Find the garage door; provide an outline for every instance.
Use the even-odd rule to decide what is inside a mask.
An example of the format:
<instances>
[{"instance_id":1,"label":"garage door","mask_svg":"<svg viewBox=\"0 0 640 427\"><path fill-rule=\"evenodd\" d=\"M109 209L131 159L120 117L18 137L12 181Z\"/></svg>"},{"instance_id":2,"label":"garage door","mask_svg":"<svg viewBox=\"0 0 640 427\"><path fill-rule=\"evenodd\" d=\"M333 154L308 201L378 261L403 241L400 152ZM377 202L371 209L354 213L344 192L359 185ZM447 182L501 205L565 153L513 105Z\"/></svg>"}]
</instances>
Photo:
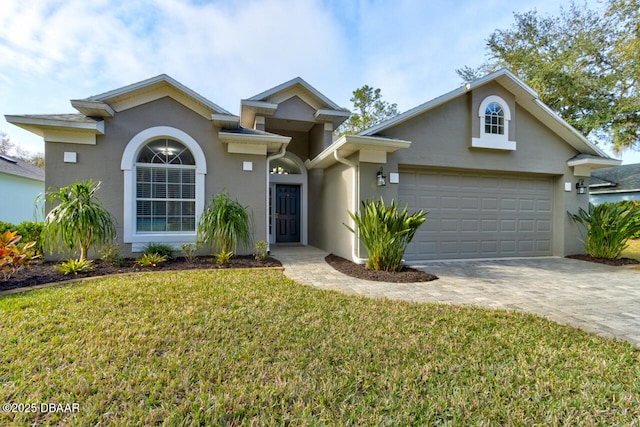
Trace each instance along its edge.
<instances>
[{"instance_id":1,"label":"garage door","mask_svg":"<svg viewBox=\"0 0 640 427\"><path fill-rule=\"evenodd\" d=\"M401 170L401 183L399 187L399 198L402 206L407 203L412 210L423 209L430 212L405 254L406 260L453 259L499 257L542 256L552 254L553 178L454 172L450 171Z\"/></svg>"}]
</instances>

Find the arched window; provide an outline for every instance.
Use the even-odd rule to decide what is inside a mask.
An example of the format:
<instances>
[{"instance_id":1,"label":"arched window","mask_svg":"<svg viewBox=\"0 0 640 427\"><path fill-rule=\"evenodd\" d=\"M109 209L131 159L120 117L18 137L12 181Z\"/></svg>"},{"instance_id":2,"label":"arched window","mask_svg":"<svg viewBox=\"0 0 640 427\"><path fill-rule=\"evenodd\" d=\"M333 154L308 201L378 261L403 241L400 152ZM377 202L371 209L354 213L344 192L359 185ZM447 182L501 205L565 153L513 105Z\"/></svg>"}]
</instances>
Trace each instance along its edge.
<instances>
[{"instance_id":1,"label":"arched window","mask_svg":"<svg viewBox=\"0 0 640 427\"><path fill-rule=\"evenodd\" d=\"M203 151L198 142L184 131L169 126L158 126L146 129L138 133L128 142L123 153L121 163L124 181L123 202L124 208L123 239L124 243L131 243L133 252L142 251L149 242L165 243L176 246L181 243L196 242L196 222L205 205L205 177L207 170L207 162Z\"/></svg>"},{"instance_id":2,"label":"arched window","mask_svg":"<svg viewBox=\"0 0 640 427\"><path fill-rule=\"evenodd\" d=\"M472 141L471 146L475 148L483 148L501 150L508 150L512 151L516 149L516 142L509 139L509 129L511 118L511 112L508 103L500 97L495 95L490 95L483 99L478 109L479 123L479 137L472 137Z\"/></svg>"},{"instance_id":3,"label":"arched window","mask_svg":"<svg viewBox=\"0 0 640 427\"><path fill-rule=\"evenodd\" d=\"M491 102L487 107L485 111L485 133L503 135L504 133L504 111L501 105L495 102Z\"/></svg>"},{"instance_id":4,"label":"arched window","mask_svg":"<svg viewBox=\"0 0 640 427\"><path fill-rule=\"evenodd\" d=\"M136 232L174 232L195 231L196 217L195 160L188 148L179 142L168 138L161 138L150 142L142 147L137 157L136 166L136 192L135 196L136 204Z\"/></svg>"}]
</instances>

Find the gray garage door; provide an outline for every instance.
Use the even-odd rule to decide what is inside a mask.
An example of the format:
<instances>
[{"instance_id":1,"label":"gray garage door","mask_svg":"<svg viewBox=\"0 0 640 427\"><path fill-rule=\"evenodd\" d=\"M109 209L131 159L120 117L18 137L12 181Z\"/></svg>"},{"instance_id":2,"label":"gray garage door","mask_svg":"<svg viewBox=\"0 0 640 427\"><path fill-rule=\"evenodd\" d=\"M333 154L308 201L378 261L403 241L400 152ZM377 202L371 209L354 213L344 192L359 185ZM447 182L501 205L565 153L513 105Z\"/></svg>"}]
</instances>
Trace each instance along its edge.
<instances>
[{"instance_id":1,"label":"gray garage door","mask_svg":"<svg viewBox=\"0 0 640 427\"><path fill-rule=\"evenodd\" d=\"M407 260L452 259L533 256L552 255L552 233L553 183L551 178L543 177L488 175L488 174L417 170L400 170L399 198L402 206L407 203L412 210L421 209L431 211L404 256Z\"/></svg>"}]
</instances>

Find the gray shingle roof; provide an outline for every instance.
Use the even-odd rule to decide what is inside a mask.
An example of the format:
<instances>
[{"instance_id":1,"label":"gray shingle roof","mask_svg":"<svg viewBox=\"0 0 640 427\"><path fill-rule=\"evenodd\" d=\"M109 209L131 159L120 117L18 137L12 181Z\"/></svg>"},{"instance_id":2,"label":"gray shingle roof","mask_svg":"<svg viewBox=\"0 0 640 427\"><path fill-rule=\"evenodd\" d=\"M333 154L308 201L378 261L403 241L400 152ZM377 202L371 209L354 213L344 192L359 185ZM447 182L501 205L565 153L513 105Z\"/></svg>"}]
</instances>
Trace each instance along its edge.
<instances>
[{"instance_id":1,"label":"gray shingle roof","mask_svg":"<svg viewBox=\"0 0 640 427\"><path fill-rule=\"evenodd\" d=\"M0 173L4 173L40 181L44 182L45 176L45 171L35 166L2 154L0 154Z\"/></svg>"},{"instance_id":2,"label":"gray shingle roof","mask_svg":"<svg viewBox=\"0 0 640 427\"><path fill-rule=\"evenodd\" d=\"M640 190L640 163L638 163L594 170L593 170L591 175L592 177L591 184L602 184L607 182L616 184L610 188L615 191L626 190ZM599 190L603 192L607 190Z\"/></svg>"}]
</instances>

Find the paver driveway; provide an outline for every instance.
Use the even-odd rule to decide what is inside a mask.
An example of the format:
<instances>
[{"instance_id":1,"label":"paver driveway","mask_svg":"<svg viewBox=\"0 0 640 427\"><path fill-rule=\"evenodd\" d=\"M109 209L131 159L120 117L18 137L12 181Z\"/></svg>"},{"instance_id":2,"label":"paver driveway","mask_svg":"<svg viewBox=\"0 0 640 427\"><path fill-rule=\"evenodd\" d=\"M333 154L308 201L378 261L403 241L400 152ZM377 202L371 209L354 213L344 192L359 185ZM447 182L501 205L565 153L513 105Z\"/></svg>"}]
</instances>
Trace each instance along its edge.
<instances>
[{"instance_id":1,"label":"paver driveway","mask_svg":"<svg viewBox=\"0 0 640 427\"><path fill-rule=\"evenodd\" d=\"M367 281L351 278L336 271L323 260L327 253L312 247L274 248L272 255L280 260L285 267L285 273L300 282L324 289L329 289L354 294L419 302L434 302L475 305L494 308L513 309L537 314L559 323L572 325L604 336L615 337L640 345L640 270L623 267L614 267L575 260L559 258L540 258L482 261L463 261L429 262L412 266L438 276L439 280L423 283L399 284Z\"/></svg>"}]
</instances>

